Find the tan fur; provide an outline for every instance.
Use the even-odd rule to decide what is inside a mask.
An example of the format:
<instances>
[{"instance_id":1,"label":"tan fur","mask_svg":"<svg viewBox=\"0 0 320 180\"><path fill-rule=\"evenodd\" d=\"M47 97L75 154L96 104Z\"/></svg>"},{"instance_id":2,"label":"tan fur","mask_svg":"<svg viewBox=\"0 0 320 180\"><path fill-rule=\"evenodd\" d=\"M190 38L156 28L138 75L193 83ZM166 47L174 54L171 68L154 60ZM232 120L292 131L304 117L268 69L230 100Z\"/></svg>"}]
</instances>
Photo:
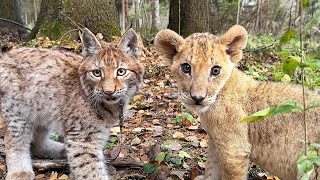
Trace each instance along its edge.
<instances>
[{"instance_id":1,"label":"tan fur","mask_svg":"<svg viewBox=\"0 0 320 180\"><path fill-rule=\"evenodd\" d=\"M242 52L247 42L247 31L242 27L237 25L230 28L220 39L208 33L196 33L185 39L170 30L163 30L158 33L155 39L155 46L158 54L170 65L173 77L177 82L183 103L190 109L198 111L203 125L209 136L209 151L205 179L210 180L234 180L246 179L249 159L255 162L264 169L285 180L297 179L298 175L296 161L299 155L303 153L303 143L298 139L303 139L303 122L301 113L294 113L278 115L263 121L248 123L240 123L240 120L257 111L268 107L278 105L290 99L302 102L302 90L301 86L289 84L257 81L235 68L236 63L242 59ZM307 112L309 142L319 143L320 137L320 107ZM221 73L217 76L210 75L210 69L215 66L220 66ZM191 67L191 71L188 75L182 71L180 66L187 62ZM320 101L320 96L315 93L307 98L309 103L315 100ZM195 100L191 97L204 97L200 105L196 105Z\"/></svg>"}]
</instances>

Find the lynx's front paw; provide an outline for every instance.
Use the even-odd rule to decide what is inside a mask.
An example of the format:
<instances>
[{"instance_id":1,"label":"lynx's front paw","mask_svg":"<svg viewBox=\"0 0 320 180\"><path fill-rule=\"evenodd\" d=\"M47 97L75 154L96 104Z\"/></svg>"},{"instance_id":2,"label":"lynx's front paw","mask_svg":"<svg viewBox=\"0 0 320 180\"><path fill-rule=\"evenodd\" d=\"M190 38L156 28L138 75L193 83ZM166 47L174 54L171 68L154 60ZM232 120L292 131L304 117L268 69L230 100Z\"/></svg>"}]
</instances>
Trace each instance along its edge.
<instances>
[{"instance_id":1,"label":"lynx's front paw","mask_svg":"<svg viewBox=\"0 0 320 180\"><path fill-rule=\"evenodd\" d=\"M17 171L19 172L8 173L6 177L6 180L33 180L34 178L34 173L29 171Z\"/></svg>"},{"instance_id":2,"label":"lynx's front paw","mask_svg":"<svg viewBox=\"0 0 320 180\"><path fill-rule=\"evenodd\" d=\"M194 178L196 179L193 180L205 180L205 176L204 175L200 175Z\"/></svg>"}]
</instances>

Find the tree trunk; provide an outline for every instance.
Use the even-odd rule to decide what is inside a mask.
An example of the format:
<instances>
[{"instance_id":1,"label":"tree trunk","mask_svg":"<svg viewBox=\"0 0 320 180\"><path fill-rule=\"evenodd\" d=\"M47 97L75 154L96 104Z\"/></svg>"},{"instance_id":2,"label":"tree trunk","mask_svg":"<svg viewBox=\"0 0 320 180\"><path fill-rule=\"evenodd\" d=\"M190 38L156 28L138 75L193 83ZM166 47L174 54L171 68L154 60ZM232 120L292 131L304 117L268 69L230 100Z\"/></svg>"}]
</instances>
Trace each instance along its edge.
<instances>
[{"instance_id":1,"label":"tree trunk","mask_svg":"<svg viewBox=\"0 0 320 180\"><path fill-rule=\"evenodd\" d=\"M21 0L1 0L0 3L1 10L0 13L0 18L4 18L1 20L0 21L0 27L5 27L12 32L18 32L20 37L20 38L24 38L26 35L28 33L26 28L23 28L24 26L22 19L21 6Z\"/></svg>"},{"instance_id":2,"label":"tree trunk","mask_svg":"<svg viewBox=\"0 0 320 180\"><path fill-rule=\"evenodd\" d=\"M140 4L140 0L134 0L135 12L135 29L138 30L140 29L140 22L139 24L140 18L140 14L139 16L140 12L140 6L139 8Z\"/></svg>"},{"instance_id":3,"label":"tree trunk","mask_svg":"<svg viewBox=\"0 0 320 180\"><path fill-rule=\"evenodd\" d=\"M205 32L209 31L209 10L208 3L209 5L209 0L200 0L196 1L192 0L171 0L170 3L169 28L177 32L181 31L180 32L181 35L186 36L196 32ZM179 6L179 2L180 4L180 9ZM180 16L179 13L179 9L180 11ZM180 28L179 30L179 26L180 24Z\"/></svg>"},{"instance_id":4,"label":"tree trunk","mask_svg":"<svg viewBox=\"0 0 320 180\"><path fill-rule=\"evenodd\" d=\"M59 39L65 34L69 31L76 29L87 27L94 33L101 33L107 40L111 40L112 36L120 35L120 31L118 23L119 19L117 11L116 4L115 0L106 0L102 1L98 0L87 0L83 1L73 0L42 0L40 14L37 21L35 26L30 34L29 39L34 39L38 33L41 36L46 36L52 39ZM73 31L75 36L78 32Z\"/></svg>"},{"instance_id":5,"label":"tree trunk","mask_svg":"<svg viewBox=\"0 0 320 180\"><path fill-rule=\"evenodd\" d=\"M151 30L152 32L156 32L160 23L159 5L159 0L152 0L152 21Z\"/></svg>"}]
</instances>

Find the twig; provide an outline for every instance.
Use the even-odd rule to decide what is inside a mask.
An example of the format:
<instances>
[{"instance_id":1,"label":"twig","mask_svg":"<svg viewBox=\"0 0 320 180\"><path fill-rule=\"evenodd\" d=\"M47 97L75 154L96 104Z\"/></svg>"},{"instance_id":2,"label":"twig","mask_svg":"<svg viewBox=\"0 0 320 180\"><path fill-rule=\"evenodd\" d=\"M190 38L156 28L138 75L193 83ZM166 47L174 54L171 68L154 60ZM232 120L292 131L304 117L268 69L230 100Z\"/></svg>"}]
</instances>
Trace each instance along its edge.
<instances>
[{"instance_id":1,"label":"twig","mask_svg":"<svg viewBox=\"0 0 320 180\"><path fill-rule=\"evenodd\" d=\"M84 26L80 24L78 25L79 24L72 20L72 19L62 12L59 13L61 14L70 20L77 28L82 29L85 27L86 26ZM80 25L83 27L78 26Z\"/></svg>"},{"instance_id":2,"label":"twig","mask_svg":"<svg viewBox=\"0 0 320 180\"><path fill-rule=\"evenodd\" d=\"M62 39L62 38L69 33L75 31L80 30L82 29L73 29L71 30L70 30L63 34L59 40L60 43Z\"/></svg>"},{"instance_id":3,"label":"twig","mask_svg":"<svg viewBox=\"0 0 320 180\"><path fill-rule=\"evenodd\" d=\"M305 143L304 152L306 156L307 154L307 144L308 140L307 135L307 128L306 111L305 93L304 78L304 68L305 67L301 66L303 62L304 57L303 48L302 30L303 16L303 7L302 9L303 4L303 0L300 0L300 22L299 27L300 45L300 54L301 58L300 63L301 71L301 75L302 81L301 79L302 89L303 107L303 116L304 138Z\"/></svg>"},{"instance_id":4,"label":"twig","mask_svg":"<svg viewBox=\"0 0 320 180\"><path fill-rule=\"evenodd\" d=\"M255 49L248 49L250 50L246 49L243 51L247 52L253 52L258 51L269 48L274 46L276 44L271 44L271 45L259 47Z\"/></svg>"},{"instance_id":5,"label":"twig","mask_svg":"<svg viewBox=\"0 0 320 180\"><path fill-rule=\"evenodd\" d=\"M28 30L29 31L31 31L31 29L30 29L27 27L26 27L19 23L8 19L2 18L0 18L0 20L4 21L9 22L16 25Z\"/></svg>"},{"instance_id":6,"label":"twig","mask_svg":"<svg viewBox=\"0 0 320 180\"><path fill-rule=\"evenodd\" d=\"M32 160L32 164L35 169L47 170L52 169L61 169L68 168L68 163L66 159L56 159L52 160L46 159L34 159L36 160ZM108 164L109 165L111 165L115 167L126 167L135 168L139 168L143 167L143 163L132 161L128 161L120 160L118 161L114 161ZM5 163L5 161L4 160L0 160L0 164Z\"/></svg>"}]
</instances>

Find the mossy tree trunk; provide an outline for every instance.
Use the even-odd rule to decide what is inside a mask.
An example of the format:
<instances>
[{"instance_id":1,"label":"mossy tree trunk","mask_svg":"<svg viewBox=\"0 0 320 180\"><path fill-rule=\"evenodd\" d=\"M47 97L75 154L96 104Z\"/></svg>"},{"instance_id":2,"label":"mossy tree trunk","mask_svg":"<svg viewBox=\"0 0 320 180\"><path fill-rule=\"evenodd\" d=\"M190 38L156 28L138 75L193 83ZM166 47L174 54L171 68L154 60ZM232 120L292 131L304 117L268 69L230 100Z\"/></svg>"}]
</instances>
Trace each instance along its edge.
<instances>
[{"instance_id":1,"label":"mossy tree trunk","mask_svg":"<svg viewBox=\"0 0 320 180\"><path fill-rule=\"evenodd\" d=\"M38 34L41 36L46 36L54 40L59 39L66 33L71 30L85 27L89 28L92 32L97 33L101 33L107 40L111 40L112 36L120 35L120 30L118 20L119 20L115 0L80 0L42 0L40 14L35 26L30 34L29 39L35 38ZM73 31L73 34L76 35L78 31Z\"/></svg>"},{"instance_id":2,"label":"mossy tree trunk","mask_svg":"<svg viewBox=\"0 0 320 180\"><path fill-rule=\"evenodd\" d=\"M209 7L210 1L208 0L198 0L196 1L192 0L170 0L170 8L169 23L168 28L169 28L179 33L179 31L182 36L187 36L193 33L198 32L208 32L209 30ZM179 20L180 22L180 31L179 28ZM180 18L179 15L179 8L180 10ZM180 1L180 9L179 6L179 1Z\"/></svg>"}]
</instances>

